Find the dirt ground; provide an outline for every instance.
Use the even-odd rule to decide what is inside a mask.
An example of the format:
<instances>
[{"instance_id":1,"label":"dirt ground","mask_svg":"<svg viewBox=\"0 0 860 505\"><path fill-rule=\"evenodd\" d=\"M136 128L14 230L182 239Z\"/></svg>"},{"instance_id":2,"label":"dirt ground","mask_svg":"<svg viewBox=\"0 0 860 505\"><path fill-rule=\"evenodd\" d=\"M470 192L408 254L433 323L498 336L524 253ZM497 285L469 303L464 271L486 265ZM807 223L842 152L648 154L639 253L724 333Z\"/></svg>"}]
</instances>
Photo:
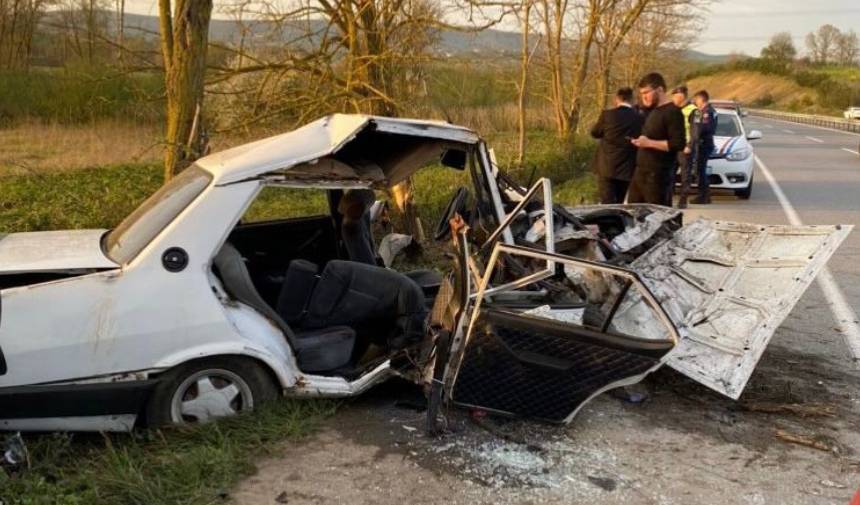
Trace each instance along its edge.
<instances>
[{"instance_id":1,"label":"dirt ground","mask_svg":"<svg viewBox=\"0 0 860 505\"><path fill-rule=\"evenodd\" d=\"M468 411L449 411L450 433L434 439L424 435L424 414L415 408L421 394L407 385L396 382L381 386L344 406L320 433L301 444L286 446L281 456L260 461L257 474L246 480L231 494L236 505L347 503L351 504L568 503L679 504L847 504L860 484L860 394L857 390L860 373L849 364L842 340L836 331L820 333L823 315L813 286L775 336L739 402L724 398L664 367L640 385L650 394L644 403L632 403L622 395L604 394L591 403L566 427L488 418L473 420ZM818 448L788 442L784 438L801 437Z\"/></svg>"}]
</instances>

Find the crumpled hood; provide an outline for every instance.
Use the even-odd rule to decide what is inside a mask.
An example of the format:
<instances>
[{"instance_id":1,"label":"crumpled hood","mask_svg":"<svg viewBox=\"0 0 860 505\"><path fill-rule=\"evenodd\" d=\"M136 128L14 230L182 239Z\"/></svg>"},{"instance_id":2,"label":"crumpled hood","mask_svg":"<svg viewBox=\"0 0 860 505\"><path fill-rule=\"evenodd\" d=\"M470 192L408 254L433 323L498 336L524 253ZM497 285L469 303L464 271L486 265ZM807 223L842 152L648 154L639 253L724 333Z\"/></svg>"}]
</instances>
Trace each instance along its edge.
<instances>
[{"instance_id":1,"label":"crumpled hood","mask_svg":"<svg viewBox=\"0 0 860 505\"><path fill-rule=\"evenodd\" d=\"M100 247L101 238L107 230L97 229L95 230L76 230L16 233L0 236L0 274L31 272L47 272L83 269L94 269L117 268L117 264L105 256Z\"/></svg>"}]
</instances>

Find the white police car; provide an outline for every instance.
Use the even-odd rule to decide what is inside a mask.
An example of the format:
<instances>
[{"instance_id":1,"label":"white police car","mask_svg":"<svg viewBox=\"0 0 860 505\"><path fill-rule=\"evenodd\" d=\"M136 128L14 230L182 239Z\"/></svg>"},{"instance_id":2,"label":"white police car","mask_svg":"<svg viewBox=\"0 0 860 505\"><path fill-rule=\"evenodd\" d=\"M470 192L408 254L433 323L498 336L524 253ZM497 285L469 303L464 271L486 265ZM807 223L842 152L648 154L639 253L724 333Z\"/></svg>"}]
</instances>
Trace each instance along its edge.
<instances>
[{"instance_id":1,"label":"white police car","mask_svg":"<svg viewBox=\"0 0 860 505\"><path fill-rule=\"evenodd\" d=\"M717 127L714 140L715 148L708 161L710 188L732 190L736 196L742 199L747 199L751 197L754 168L753 146L750 141L762 138L762 133L758 130L746 131L744 125L735 109L717 108Z\"/></svg>"}]
</instances>

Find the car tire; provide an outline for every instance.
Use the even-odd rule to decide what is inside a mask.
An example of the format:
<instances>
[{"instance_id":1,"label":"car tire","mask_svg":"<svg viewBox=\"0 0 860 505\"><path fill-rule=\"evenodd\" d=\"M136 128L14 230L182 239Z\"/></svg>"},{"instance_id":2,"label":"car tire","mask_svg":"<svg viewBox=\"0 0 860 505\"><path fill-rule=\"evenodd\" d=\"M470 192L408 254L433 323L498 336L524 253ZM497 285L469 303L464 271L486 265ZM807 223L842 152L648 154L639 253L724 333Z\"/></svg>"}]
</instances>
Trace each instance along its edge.
<instances>
[{"instance_id":1,"label":"car tire","mask_svg":"<svg viewBox=\"0 0 860 505\"><path fill-rule=\"evenodd\" d=\"M739 190L735 190L735 196L740 199L746 200L750 199L752 193L753 181L751 176L748 186L746 188Z\"/></svg>"},{"instance_id":2,"label":"car tire","mask_svg":"<svg viewBox=\"0 0 860 505\"><path fill-rule=\"evenodd\" d=\"M147 404L145 416L147 426L156 427L173 424L198 424L252 410L278 397L278 386L268 371L251 358L224 356L197 360L175 367L162 375Z\"/></svg>"}]
</instances>

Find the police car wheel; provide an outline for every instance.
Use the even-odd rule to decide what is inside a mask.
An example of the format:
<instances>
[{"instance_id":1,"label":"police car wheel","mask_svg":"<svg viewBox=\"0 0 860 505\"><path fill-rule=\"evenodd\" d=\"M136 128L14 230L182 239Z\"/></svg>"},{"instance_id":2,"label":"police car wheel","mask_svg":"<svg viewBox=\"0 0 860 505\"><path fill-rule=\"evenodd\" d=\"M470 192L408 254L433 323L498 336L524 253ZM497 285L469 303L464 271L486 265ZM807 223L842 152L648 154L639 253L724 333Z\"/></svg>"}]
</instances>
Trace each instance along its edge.
<instances>
[{"instance_id":1,"label":"police car wheel","mask_svg":"<svg viewBox=\"0 0 860 505\"><path fill-rule=\"evenodd\" d=\"M735 194L737 198L745 200L750 199L752 191L753 183L752 177L751 177L748 185L745 189L735 190Z\"/></svg>"}]
</instances>

